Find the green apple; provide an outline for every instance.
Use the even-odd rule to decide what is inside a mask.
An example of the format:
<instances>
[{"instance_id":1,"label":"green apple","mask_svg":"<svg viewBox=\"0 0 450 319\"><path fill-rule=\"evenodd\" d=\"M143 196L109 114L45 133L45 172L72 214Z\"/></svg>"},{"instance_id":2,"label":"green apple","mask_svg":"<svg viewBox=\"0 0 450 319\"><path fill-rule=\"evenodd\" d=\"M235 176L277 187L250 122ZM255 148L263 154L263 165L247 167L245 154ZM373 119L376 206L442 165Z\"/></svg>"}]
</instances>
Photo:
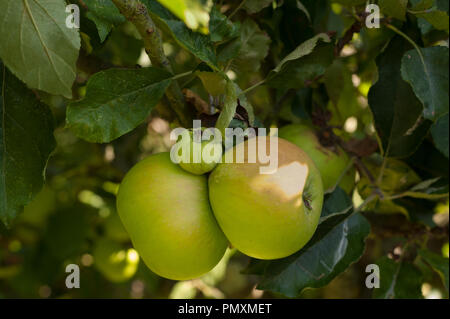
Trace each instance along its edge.
<instances>
[{"instance_id":1,"label":"green apple","mask_svg":"<svg viewBox=\"0 0 450 319\"><path fill-rule=\"evenodd\" d=\"M323 188L320 173L312 161L305 152L293 144L285 140L273 137L278 140L278 168L269 174L261 174L260 168L267 165L258 160L252 164L248 159L249 155L244 159L244 163L228 163L224 161L216 167L209 177L209 186L210 202L218 223L233 246L248 256L260 259L274 259L286 257L301 249L310 239L315 231L320 217L323 201ZM224 156L229 152L235 152L242 151L248 155L249 140L227 151ZM257 149L266 141L266 150L269 150L269 140L265 140L261 137L257 137Z\"/></svg>"},{"instance_id":2,"label":"green apple","mask_svg":"<svg viewBox=\"0 0 450 319\"><path fill-rule=\"evenodd\" d=\"M139 262L139 256L135 249L123 249L121 245L107 238L102 238L96 242L92 252L95 267L110 281L116 283L124 282L133 277L137 270Z\"/></svg>"},{"instance_id":3,"label":"green apple","mask_svg":"<svg viewBox=\"0 0 450 319\"><path fill-rule=\"evenodd\" d=\"M188 135L181 137L180 144L181 142L179 155L182 159L185 151L187 151L190 156L186 156L186 160L183 160L178 164L186 171L196 175L203 175L213 170L222 157L222 144L214 141L202 141L199 135L196 140L193 135L203 132L200 130L194 132L190 130Z\"/></svg>"},{"instance_id":4,"label":"green apple","mask_svg":"<svg viewBox=\"0 0 450 319\"><path fill-rule=\"evenodd\" d=\"M194 175L185 171L171 161L169 153L160 153L149 157L140 162L129 171L120 185L117 200L118 212L125 228L128 232L134 246L148 267L155 273L163 277L175 280L186 280L198 277L211 270L220 261L228 245L228 241L218 226L210 207L208 199L207 177L203 175Z\"/></svg>"},{"instance_id":5,"label":"green apple","mask_svg":"<svg viewBox=\"0 0 450 319\"><path fill-rule=\"evenodd\" d=\"M321 144L313 129L307 126L298 124L292 124L284 127L279 130L279 137L283 138L295 144L307 153L313 160L321 174L324 188L324 190L328 190L335 186L340 177L349 165L350 159L344 151L338 147L334 150L321 145ZM339 185L346 193L351 193L355 185L355 169L353 168L346 172Z\"/></svg>"}]
</instances>

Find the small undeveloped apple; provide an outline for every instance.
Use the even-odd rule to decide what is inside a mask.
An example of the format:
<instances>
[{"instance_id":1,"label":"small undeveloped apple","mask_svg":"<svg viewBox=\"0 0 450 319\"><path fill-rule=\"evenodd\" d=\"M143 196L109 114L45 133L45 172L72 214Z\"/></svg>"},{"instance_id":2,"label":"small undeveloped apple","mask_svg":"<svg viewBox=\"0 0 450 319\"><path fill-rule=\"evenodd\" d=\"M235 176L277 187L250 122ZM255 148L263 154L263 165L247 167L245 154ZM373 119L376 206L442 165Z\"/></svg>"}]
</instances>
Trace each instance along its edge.
<instances>
[{"instance_id":1,"label":"small undeveloped apple","mask_svg":"<svg viewBox=\"0 0 450 319\"><path fill-rule=\"evenodd\" d=\"M225 252L228 242L218 225L211 210L208 198L207 178L202 175L194 175L185 171L175 164L171 162L169 153L160 153L146 158L131 169L125 177L119 189L117 201L118 212L125 228L128 232L134 246L148 267L155 273L163 277L175 280L186 280L198 277L212 269L220 260Z\"/></svg>"},{"instance_id":2,"label":"small undeveloped apple","mask_svg":"<svg viewBox=\"0 0 450 319\"><path fill-rule=\"evenodd\" d=\"M182 136L179 142L182 144L180 150L180 157L183 158L183 152L187 151L190 156L186 156L186 160L181 161L179 165L186 171L196 175L203 175L213 170L222 157L222 144L214 141L208 141L210 140L202 141L201 135L204 134L204 129L201 130L189 131L189 136ZM195 134L200 134L195 138L194 139Z\"/></svg>"},{"instance_id":3,"label":"small undeveloped apple","mask_svg":"<svg viewBox=\"0 0 450 319\"><path fill-rule=\"evenodd\" d=\"M335 151L323 146L322 146L313 129L307 126L298 124L292 124L284 127L279 130L279 137L283 138L295 144L307 153L313 160L320 172L323 180L324 190L327 190L334 187L340 177L348 166L350 160L348 156L343 150L337 147ZM351 193L355 184L355 169L351 167L338 185L347 193Z\"/></svg>"},{"instance_id":4,"label":"small undeveloped apple","mask_svg":"<svg viewBox=\"0 0 450 319\"><path fill-rule=\"evenodd\" d=\"M102 238L96 242L92 253L94 260L94 266L110 281L116 283L124 282L133 277L137 270L139 262L139 254L133 249L123 249L121 245L112 240L106 238Z\"/></svg>"},{"instance_id":5,"label":"small undeveloped apple","mask_svg":"<svg viewBox=\"0 0 450 319\"><path fill-rule=\"evenodd\" d=\"M211 206L219 224L232 245L245 254L255 258L264 259L274 259L286 257L301 249L310 239L315 231L320 217L323 201L323 188L320 173L306 153L292 143L282 139L273 138L278 140L278 168L269 174L261 174L260 168L268 164L263 164L256 155L257 162L252 164L248 157L249 142L257 140L257 150L266 142L266 151L270 151L269 141L261 137L257 137L240 144L226 152L224 156L229 152L243 151L245 155L244 163L223 163L218 165L209 177L209 190Z\"/></svg>"}]
</instances>

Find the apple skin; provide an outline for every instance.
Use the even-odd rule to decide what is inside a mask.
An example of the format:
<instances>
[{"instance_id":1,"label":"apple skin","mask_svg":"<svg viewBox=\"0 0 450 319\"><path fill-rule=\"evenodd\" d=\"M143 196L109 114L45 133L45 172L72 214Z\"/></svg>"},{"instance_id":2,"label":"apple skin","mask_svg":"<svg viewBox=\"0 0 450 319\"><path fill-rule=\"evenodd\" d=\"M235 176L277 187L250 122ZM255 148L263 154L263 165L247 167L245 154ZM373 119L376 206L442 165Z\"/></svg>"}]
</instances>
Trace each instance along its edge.
<instances>
[{"instance_id":1,"label":"apple skin","mask_svg":"<svg viewBox=\"0 0 450 319\"><path fill-rule=\"evenodd\" d=\"M137 270L139 262L139 254L133 249L123 249L120 244L106 238L102 238L96 242L93 251L94 265L108 280L115 283L119 283L127 281L134 276Z\"/></svg>"},{"instance_id":2,"label":"apple skin","mask_svg":"<svg viewBox=\"0 0 450 319\"><path fill-rule=\"evenodd\" d=\"M118 212L125 228L128 232L134 246L147 266L155 273L166 278L176 280L186 280L198 277L211 270L221 259L228 245L228 241L220 229L211 210L208 198L207 177L202 175L194 175L184 171L177 165L171 162L169 153L160 153L151 156L138 163L126 175L120 186L117 199Z\"/></svg>"},{"instance_id":3,"label":"apple skin","mask_svg":"<svg viewBox=\"0 0 450 319\"><path fill-rule=\"evenodd\" d=\"M323 201L323 188L320 173L306 153L292 143L282 139L278 139L278 168L273 174L260 174L259 168L268 164L254 163L248 163L246 156L244 163L222 163L218 165L209 177L209 188L210 200L213 211L220 226L233 246L243 253L254 258L270 260L286 257L301 249L310 240L316 229L321 213ZM234 149L244 149L246 155L248 141L237 145ZM266 150L269 150L269 143L267 138ZM258 144L262 142L258 136Z\"/></svg>"},{"instance_id":4,"label":"apple skin","mask_svg":"<svg viewBox=\"0 0 450 319\"><path fill-rule=\"evenodd\" d=\"M194 132L193 134L192 129L189 133L190 139L184 142L189 144L188 146L190 150L190 157L188 163L182 162L179 163L182 169L193 174L198 175L202 175L207 173L211 171L216 167L222 156L222 152L209 153L211 163L205 162L203 158L202 158L200 163L194 163L194 145L195 143L197 147L195 149L198 149L201 157L205 147L212 142L208 141L203 141L200 143L194 141L193 136ZM221 144L220 147L221 150Z\"/></svg>"},{"instance_id":5,"label":"apple skin","mask_svg":"<svg viewBox=\"0 0 450 319\"><path fill-rule=\"evenodd\" d=\"M337 153L323 146L322 146L313 129L305 125L296 124L293 124L282 127L279 131L279 137L283 138L303 149L313 160L321 173L324 189L326 191L334 187L339 178L348 166L350 159L346 153L341 149L337 147ZM351 168L342 179L339 185L347 194L351 193L355 185L355 169Z\"/></svg>"}]
</instances>

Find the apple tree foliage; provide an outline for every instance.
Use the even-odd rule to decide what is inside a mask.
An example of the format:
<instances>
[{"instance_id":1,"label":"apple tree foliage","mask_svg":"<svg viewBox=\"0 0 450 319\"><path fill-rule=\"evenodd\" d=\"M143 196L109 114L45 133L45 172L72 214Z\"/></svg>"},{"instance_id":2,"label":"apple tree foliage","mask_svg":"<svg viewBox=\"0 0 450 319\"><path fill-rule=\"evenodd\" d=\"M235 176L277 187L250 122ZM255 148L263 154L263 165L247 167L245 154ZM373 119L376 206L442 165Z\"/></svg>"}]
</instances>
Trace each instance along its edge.
<instances>
[{"instance_id":1,"label":"apple tree foliage","mask_svg":"<svg viewBox=\"0 0 450 319\"><path fill-rule=\"evenodd\" d=\"M230 127L280 127L294 122L314 126L325 145L345 149L357 171L355 190L350 195L338 187L327 191L319 227L308 245L290 257L271 261L251 260L238 254L224 256L225 267L201 278L204 286L175 283L168 297L205 297L244 296L245 288L256 286L268 296L422 298L433 289L448 298L449 277L448 244L449 78L449 4L447 0L375 0L380 12L378 28L368 27L374 18L366 9L366 0L96 0L0 0L0 222L0 296L129 296L122 286L101 290L96 283L107 280L90 267L94 243L107 237L129 248L130 242L117 217L114 202L118 184L131 166L144 156L168 149L168 129L179 126L189 127L194 119L203 119L203 126ZM132 276L144 283L145 290L132 296L164 296L168 284L141 266ZM65 266L70 263L83 265L84 289L68 292L64 289ZM380 288L367 289L365 268L371 263L380 267ZM80 29L65 26L72 13L65 8L72 3L80 9ZM233 276L232 289L225 274L238 267ZM339 293L332 291L337 284Z\"/></svg>"}]
</instances>

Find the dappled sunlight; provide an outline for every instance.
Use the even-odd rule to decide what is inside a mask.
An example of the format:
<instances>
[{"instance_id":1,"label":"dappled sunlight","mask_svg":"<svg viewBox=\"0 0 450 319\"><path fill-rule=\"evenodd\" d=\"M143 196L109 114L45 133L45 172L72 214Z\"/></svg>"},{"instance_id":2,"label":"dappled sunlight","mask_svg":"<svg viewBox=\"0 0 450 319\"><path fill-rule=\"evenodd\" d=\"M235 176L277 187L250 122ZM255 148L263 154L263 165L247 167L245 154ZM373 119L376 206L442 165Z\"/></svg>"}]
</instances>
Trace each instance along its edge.
<instances>
[{"instance_id":1,"label":"dappled sunlight","mask_svg":"<svg viewBox=\"0 0 450 319\"><path fill-rule=\"evenodd\" d=\"M113 264L117 264L122 262L133 263L137 262L139 260L139 256L138 252L134 249L130 248L132 249L125 250L121 250L113 253L108 257L109 262Z\"/></svg>"},{"instance_id":2,"label":"dappled sunlight","mask_svg":"<svg viewBox=\"0 0 450 319\"><path fill-rule=\"evenodd\" d=\"M253 178L251 182L252 188L258 191L274 194L276 194L281 200L288 201L295 199L300 196L295 203L296 207L301 205L301 196L306 183L309 171L308 165L306 163L302 163L298 161L294 161L278 168L273 174L265 175L258 175Z\"/></svg>"}]
</instances>

